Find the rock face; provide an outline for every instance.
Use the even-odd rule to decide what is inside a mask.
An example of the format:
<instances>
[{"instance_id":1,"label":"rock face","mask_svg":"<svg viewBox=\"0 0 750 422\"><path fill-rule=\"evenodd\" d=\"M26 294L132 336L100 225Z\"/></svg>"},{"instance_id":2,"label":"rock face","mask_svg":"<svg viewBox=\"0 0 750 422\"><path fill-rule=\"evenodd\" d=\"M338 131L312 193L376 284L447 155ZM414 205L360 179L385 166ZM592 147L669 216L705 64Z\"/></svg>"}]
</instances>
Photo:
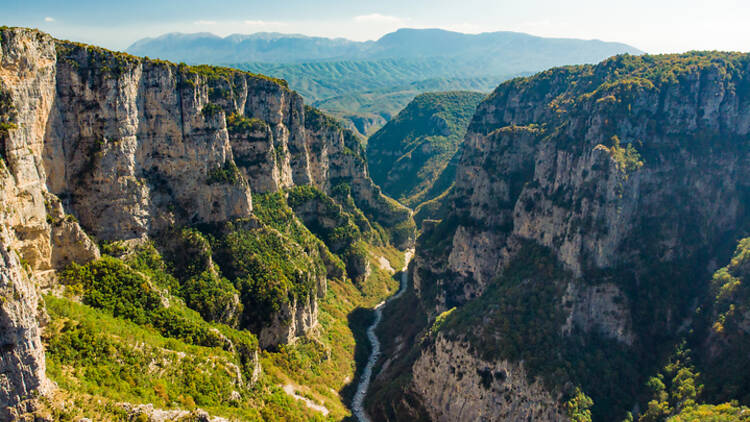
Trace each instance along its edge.
<instances>
[{"instance_id":1,"label":"rock face","mask_svg":"<svg viewBox=\"0 0 750 422\"><path fill-rule=\"evenodd\" d=\"M478 107L465 139L452 196L455 210L438 224L426 224L415 259L414 288L432 317L457 305L456 318L473 318L477 329L501 323L482 311L467 317L469 305L498 282L498 274L509 280L508 265L529 242L549 251L570 276L554 280L557 317L549 316L562 342L598 340L637 354L668 344L680 328L718 262L729 253L733 240L747 233L750 210L750 55L695 52L684 56L616 57L597 65L554 69L529 78L506 82ZM420 377L429 374L428 366L448 360L445 353L467 348L466 355L476 352L476 342L459 343L453 335L453 345L441 340L414 364L411 391L418 391L429 414L449 421L457 415L452 405L467 400L474 412L489 406L501 414L514 411L513 404L525 396L511 389L509 400L490 388L467 388L466 381L451 377L438 388L429 388ZM535 354L530 344L518 344L520 360L529 361ZM603 399L592 379L582 385L595 401ZM549 404L549 394L536 391L530 401ZM541 420L557 418L554 406L550 404ZM530 288L526 296L530 300L536 293ZM606 411L625 412L623 407ZM468 367L455 368L469 374ZM485 365L501 365L500 360Z\"/></svg>"},{"instance_id":2,"label":"rock face","mask_svg":"<svg viewBox=\"0 0 750 422\"><path fill-rule=\"evenodd\" d=\"M84 262L99 257L98 249L73 219L66 219L58 200L47 191L45 170L42 157L44 146L43 142L53 102L55 74L55 48L51 38L17 31L2 31L2 45L0 49L0 191L3 205L0 209L0 419L11 420L33 410L33 398L52 387L46 379L44 353L40 336L45 314L38 288L54 279L54 271L74 260Z\"/></svg>"},{"instance_id":3,"label":"rock face","mask_svg":"<svg viewBox=\"0 0 750 422\"><path fill-rule=\"evenodd\" d=\"M258 335L258 339L260 346L265 348L281 344L286 344L290 343L299 337L310 335L317 325L318 313L318 308L317 297L309 297L299 300L296 299L290 303L286 303L282 304L280 312L275 315L271 323L261 329Z\"/></svg>"},{"instance_id":4,"label":"rock face","mask_svg":"<svg viewBox=\"0 0 750 422\"><path fill-rule=\"evenodd\" d=\"M48 387L39 333L44 317L38 290L54 283L55 271L73 262L83 263L99 257L98 249L87 233L102 241L144 240L177 227L249 217L252 212L252 190L267 192L309 183L327 191L340 184L350 184L354 201L392 234L393 242L403 246L414 241L414 226L408 210L382 195L367 174L362 147L353 135L313 109L306 109L300 96L286 87L286 82L244 72L212 67L192 67L138 58L89 46L60 41L38 31L16 28L1 28L0 37L0 190L3 199L0 220L3 265L0 269L3 299L0 309L0 367L0 418L30 409L22 403L38 392L45 392ZM275 318L279 323L268 336L268 344L291 341L296 336L309 334L317 322L317 299L325 294L326 282L322 279L304 303L295 302Z\"/></svg>"},{"instance_id":5,"label":"rock face","mask_svg":"<svg viewBox=\"0 0 750 422\"><path fill-rule=\"evenodd\" d=\"M485 421L534 420L557 421L567 420L557 403L557 399L546 392L540 382L529 384L522 364L505 361L495 362L488 362L478 358L468 351L469 344L451 342L439 335L431 349L425 352L416 360L413 369L415 391L424 398L423 403L432 421L457 421L462 420Z\"/></svg>"}]
</instances>

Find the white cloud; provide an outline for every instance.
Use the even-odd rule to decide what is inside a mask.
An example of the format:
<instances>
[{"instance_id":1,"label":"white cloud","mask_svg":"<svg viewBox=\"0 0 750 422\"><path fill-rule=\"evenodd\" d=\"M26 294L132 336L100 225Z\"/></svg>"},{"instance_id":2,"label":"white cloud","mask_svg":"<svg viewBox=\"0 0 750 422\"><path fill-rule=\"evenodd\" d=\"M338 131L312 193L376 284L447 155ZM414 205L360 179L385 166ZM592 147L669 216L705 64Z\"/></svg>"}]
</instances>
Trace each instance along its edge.
<instances>
[{"instance_id":1,"label":"white cloud","mask_svg":"<svg viewBox=\"0 0 750 422\"><path fill-rule=\"evenodd\" d=\"M50 17L45 17L44 20L46 22L54 22L55 20L54 18Z\"/></svg>"},{"instance_id":2,"label":"white cloud","mask_svg":"<svg viewBox=\"0 0 750 422\"><path fill-rule=\"evenodd\" d=\"M356 22L365 23L401 23L405 20L398 17L385 15L377 13L371 13L373 14L355 16L354 19Z\"/></svg>"},{"instance_id":3,"label":"white cloud","mask_svg":"<svg viewBox=\"0 0 750 422\"><path fill-rule=\"evenodd\" d=\"M272 21L254 20L245 20L244 23L245 25L254 26L283 26L287 24L283 22Z\"/></svg>"},{"instance_id":4,"label":"white cloud","mask_svg":"<svg viewBox=\"0 0 750 422\"><path fill-rule=\"evenodd\" d=\"M209 20L199 20L195 22L195 24L200 25L214 25L218 22L210 20Z\"/></svg>"}]
</instances>

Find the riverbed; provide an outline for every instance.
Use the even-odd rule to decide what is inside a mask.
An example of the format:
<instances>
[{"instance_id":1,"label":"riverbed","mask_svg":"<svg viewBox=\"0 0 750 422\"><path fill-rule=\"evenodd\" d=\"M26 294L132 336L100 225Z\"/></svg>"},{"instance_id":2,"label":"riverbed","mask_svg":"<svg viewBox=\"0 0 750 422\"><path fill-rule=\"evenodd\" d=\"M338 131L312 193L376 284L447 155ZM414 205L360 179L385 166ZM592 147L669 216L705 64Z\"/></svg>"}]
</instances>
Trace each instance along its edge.
<instances>
[{"instance_id":1,"label":"riverbed","mask_svg":"<svg viewBox=\"0 0 750 422\"><path fill-rule=\"evenodd\" d=\"M366 331L368 339L373 347L362 375L352 402L352 411L355 417L361 422L371 422L364 408L364 402L370 383L374 366L381 354L380 347L380 342L377 337L376 330L382 318L382 312L385 304L402 296L406 290L408 285L408 265L414 253L413 249L405 252L405 264L401 272L401 281L399 290L393 295L384 301L380 302L374 309L375 317L372 323Z\"/></svg>"}]
</instances>

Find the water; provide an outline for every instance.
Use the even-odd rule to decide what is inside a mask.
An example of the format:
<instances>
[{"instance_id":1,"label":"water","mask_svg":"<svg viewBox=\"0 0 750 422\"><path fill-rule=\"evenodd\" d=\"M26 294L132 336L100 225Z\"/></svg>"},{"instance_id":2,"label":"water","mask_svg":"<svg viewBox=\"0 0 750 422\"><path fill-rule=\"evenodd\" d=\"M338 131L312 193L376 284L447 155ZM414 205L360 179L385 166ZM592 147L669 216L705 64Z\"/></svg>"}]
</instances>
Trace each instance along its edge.
<instances>
[{"instance_id":1,"label":"water","mask_svg":"<svg viewBox=\"0 0 750 422\"><path fill-rule=\"evenodd\" d=\"M375 332L382 318L383 305L402 296L407 288L408 282L408 265L413 255L413 251L407 251L405 255L405 265L402 270L400 287L397 293L392 296L385 301L380 302L374 309L375 313L375 318L373 322L367 329L367 336L372 346L372 350L367 363L363 372L352 403L352 410L356 418L361 422L370 422L370 418L366 413L364 409L364 400L368 391L374 366L380 355L380 343Z\"/></svg>"}]
</instances>

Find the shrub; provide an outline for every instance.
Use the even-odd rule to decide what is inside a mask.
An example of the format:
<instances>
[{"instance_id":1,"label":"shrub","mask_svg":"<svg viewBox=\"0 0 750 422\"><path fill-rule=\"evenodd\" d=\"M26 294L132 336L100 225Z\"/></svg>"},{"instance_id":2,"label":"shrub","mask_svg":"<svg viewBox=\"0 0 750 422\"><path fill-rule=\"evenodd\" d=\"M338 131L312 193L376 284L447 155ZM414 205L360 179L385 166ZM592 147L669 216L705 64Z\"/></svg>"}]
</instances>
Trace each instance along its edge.
<instances>
[{"instance_id":1,"label":"shrub","mask_svg":"<svg viewBox=\"0 0 750 422\"><path fill-rule=\"evenodd\" d=\"M229 159L224 162L224 164L209 171L207 177L206 183L210 185L213 184L228 184L237 186L242 184L243 179L237 166L233 160Z\"/></svg>"},{"instance_id":2,"label":"shrub","mask_svg":"<svg viewBox=\"0 0 750 422\"><path fill-rule=\"evenodd\" d=\"M188 307L196 311L206 320L224 323L230 326L236 326L243 306L239 303L238 292L229 280L220 277L211 271L205 271L200 274L192 277L183 283L180 289L180 294L184 299Z\"/></svg>"},{"instance_id":3,"label":"shrub","mask_svg":"<svg viewBox=\"0 0 750 422\"><path fill-rule=\"evenodd\" d=\"M201 110L201 112L205 119L213 118L214 117L220 115L223 111L223 109L219 106L215 104L211 103L207 103Z\"/></svg>"}]
</instances>

